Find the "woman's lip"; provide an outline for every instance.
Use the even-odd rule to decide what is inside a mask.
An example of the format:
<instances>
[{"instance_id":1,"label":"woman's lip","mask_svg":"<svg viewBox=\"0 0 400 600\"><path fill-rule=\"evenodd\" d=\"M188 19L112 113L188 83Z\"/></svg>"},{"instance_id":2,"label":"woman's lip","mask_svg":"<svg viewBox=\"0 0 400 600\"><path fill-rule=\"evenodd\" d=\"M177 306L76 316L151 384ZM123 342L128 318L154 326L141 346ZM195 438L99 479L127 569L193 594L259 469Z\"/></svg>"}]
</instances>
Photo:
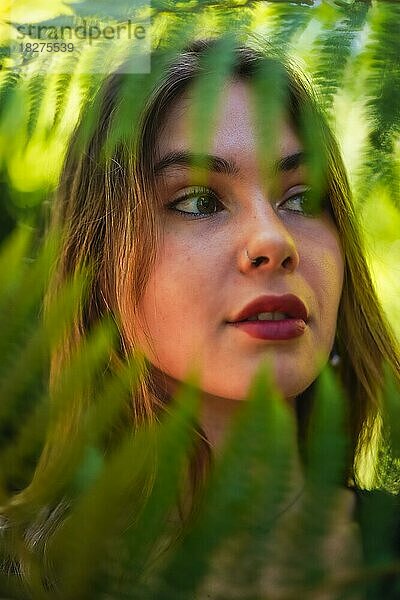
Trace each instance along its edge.
<instances>
[{"instance_id":1,"label":"woman's lip","mask_svg":"<svg viewBox=\"0 0 400 600\"><path fill-rule=\"evenodd\" d=\"M298 337L304 334L307 327L307 325L303 319L289 318L279 320L241 321L230 323L229 324L252 337L264 340L286 340Z\"/></svg>"},{"instance_id":2,"label":"woman's lip","mask_svg":"<svg viewBox=\"0 0 400 600\"><path fill-rule=\"evenodd\" d=\"M278 312L285 313L291 321L291 319L301 320L307 323L308 317L308 312L304 303L296 295L289 293L290 294L278 295L263 295L250 302L231 319L229 319L228 323L235 323L245 321L252 317L256 317L259 313L268 312Z\"/></svg>"}]
</instances>

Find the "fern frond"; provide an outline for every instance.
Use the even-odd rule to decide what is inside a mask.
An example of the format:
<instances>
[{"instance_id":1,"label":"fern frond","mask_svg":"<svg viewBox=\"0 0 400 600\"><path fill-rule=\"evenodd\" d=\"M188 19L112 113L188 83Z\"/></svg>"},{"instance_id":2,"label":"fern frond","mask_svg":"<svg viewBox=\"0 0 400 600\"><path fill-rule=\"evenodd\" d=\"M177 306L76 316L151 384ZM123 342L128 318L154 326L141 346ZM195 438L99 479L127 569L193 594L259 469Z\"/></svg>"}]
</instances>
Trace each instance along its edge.
<instances>
[{"instance_id":1,"label":"fern frond","mask_svg":"<svg viewBox=\"0 0 400 600\"><path fill-rule=\"evenodd\" d=\"M29 110L27 124L27 143L34 133L37 123L40 110L45 97L46 87L48 75L45 71L38 70L30 77L27 83L27 93L29 106Z\"/></svg>"},{"instance_id":2,"label":"fern frond","mask_svg":"<svg viewBox=\"0 0 400 600\"><path fill-rule=\"evenodd\" d=\"M254 512L258 515L265 496L267 482L271 481L269 467L265 460L265 456L276 451L276 438L269 433L270 416L277 423L275 393L264 371L254 385L251 398L246 404L233 429L232 434L219 463L215 467L208 489L204 496L203 509L176 551L159 572L155 587L148 591L150 597L161 597L167 600L185 598L195 595L209 573L213 559L227 541L246 530L246 526L254 517L253 507L257 507ZM275 516L270 515L272 521Z\"/></svg>"},{"instance_id":3,"label":"fern frond","mask_svg":"<svg viewBox=\"0 0 400 600\"><path fill-rule=\"evenodd\" d=\"M135 517L133 525L124 534L121 541L123 552L117 573L122 571L123 575L118 578L115 577L115 570L109 574L112 593L118 592L118 597L138 600L145 597L148 577L152 577L154 566L165 558L167 546L178 532L170 532L171 511L175 513L179 495L188 491L183 475L190 456L195 449L195 440L192 425L198 412L199 392L191 385L183 386L172 407L155 432L155 454L154 481L151 485L151 489L138 518Z\"/></svg>"},{"instance_id":4,"label":"fern frond","mask_svg":"<svg viewBox=\"0 0 400 600\"><path fill-rule=\"evenodd\" d=\"M53 127L56 128L63 117L65 109L67 105L69 94L71 89L71 85L77 65L78 57L75 53L72 53L72 57L68 59L68 63L64 65L64 69L56 76L55 91L55 105L53 123Z\"/></svg>"},{"instance_id":5,"label":"fern frond","mask_svg":"<svg viewBox=\"0 0 400 600\"><path fill-rule=\"evenodd\" d=\"M359 2L348 7L338 19L333 27L329 24L328 28L323 30L322 34L318 37L314 45L313 50L316 56L316 63L314 67L314 74L315 82L319 85L327 109L331 108L333 98L342 83L346 67L352 58L354 50L353 46L358 34L364 26L368 15L369 7L368 2Z\"/></svg>"},{"instance_id":6,"label":"fern frond","mask_svg":"<svg viewBox=\"0 0 400 600\"><path fill-rule=\"evenodd\" d=\"M12 102L14 90L19 83L21 79L22 75L19 70L8 70L6 71L0 72L0 118L2 117L8 104Z\"/></svg>"},{"instance_id":7,"label":"fern frond","mask_svg":"<svg viewBox=\"0 0 400 600\"><path fill-rule=\"evenodd\" d=\"M219 40L217 45L208 52L202 59L200 68L202 73L195 83L193 107L191 115L191 123L192 129L191 134L196 151L201 154L206 154L212 141L212 138L219 101L219 95L230 72L233 61L233 53L234 41L231 36L226 36Z\"/></svg>"},{"instance_id":8,"label":"fern frond","mask_svg":"<svg viewBox=\"0 0 400 600\"><path fill-rule=\"evenodd\" d=\"M367 155L365 176L367 180L373 180L384 185L390 190L393 199L399 206L400 200L400 181L398 171L394 166L395 140L400 131L400 71L398 61L400 53L400 37L398 31L398 24L400 20L400 5L394 2L376 3L369 22L371 32L364 59L368 63L369 67L366 83L366 90L369 97L368 104L370 125L369 146L366 150Z\"/></svg>"},{"instance_id":9,"label":"fern frond","mask_svg":"<svg viewBox=\"0 0 400 600\"><path fill-rule=\"evenodd\" d=\"M243 516L243 523L238 533L227 533L225 547L220 549L219 556L205 582L203 595L206 597L208 586L214 582L215 589L221 589L217 599L236 596L248 600L269 594L272 581L269 566L274 565L277 552L277 538L286 519L286 514L290 512L302 494L303 489L297 456L295 422L288 408L279 398L272 397L265 399L268 403L268 417L264 416L268 423L268 436L264 450L265 472L260 470L249 505ZM264 392L259 388L258 393Z\"/></svg>"},{"instance_id":10,"label":"fern frond","mask_svg":"<svg viewBox=\"0 0 400 600\"><path fill-rule=\"evenodd\" d=\"M283 2L274 2L271 6L272 15L270 37L273 44L277 47L285 48L289 47L295 36L303 31L313 16L313 10L311 6L301 6L297 3Z\"/></svg>"},{"instance_id":11,"label":"fern frond","mask_svg":"<svg viewBox=\"0 0 400 600\"><path fill-rule=\"evenodd\" d=\"M283 571L283 576L292 583L292 589L311 590L321 585L329 572L331 556L326 547L327 541L340 523L344 509L345 513L344 523L348 517L346 506L341 508L344 492L340 487L346 480L345 470L347 447L347 428L345 406L343 394L333 375L326 367L318 382L318 386L315 392L314 407L311 424L308 433L309 446L306 466L304 495L296 518L287 534L289 540L282 548L288 548L286 557L287 567Z\"/></svg>"}]
</instances>

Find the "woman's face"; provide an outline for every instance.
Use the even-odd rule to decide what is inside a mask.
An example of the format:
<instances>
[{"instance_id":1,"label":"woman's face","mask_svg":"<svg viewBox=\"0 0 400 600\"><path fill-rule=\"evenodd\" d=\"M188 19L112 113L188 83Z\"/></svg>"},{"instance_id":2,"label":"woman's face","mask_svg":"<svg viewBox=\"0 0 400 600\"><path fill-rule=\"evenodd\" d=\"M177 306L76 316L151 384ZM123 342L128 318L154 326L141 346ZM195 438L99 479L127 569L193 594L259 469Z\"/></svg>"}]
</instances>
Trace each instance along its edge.
<instances>
[{"instance_id":1,"label":"woman's face","mask_svg":"<svg viewBox=\"0 0 400 600\"><path fill-rule=\"evenodd\" d=\"M151 363L166 375L171 385L182 380L195 368L200 376L202 390L210 395L233 399L243 399L261 362L268 358L277 384L286 398L294 397L306 389L316 378L331 349L335 335L337 312L342 290L344 262L337 230L330 216L325 212L313 217L304 210L304 193L308 185L307 169L298 155L302 150L301 142L286 122L279 133L277 171L279 193L258 170L256 132L253 124L251 94L247 84L233 81L224 88L210 150L212 157L206 179L205 172L190 166L190 156L198 151L190 133L190 94L185 95L175 103L160 134L158 145L158 188L162 206L158 208L162 231L162 241L147 287L139 307L142 346Z\"/></svg>"}]
</instances>

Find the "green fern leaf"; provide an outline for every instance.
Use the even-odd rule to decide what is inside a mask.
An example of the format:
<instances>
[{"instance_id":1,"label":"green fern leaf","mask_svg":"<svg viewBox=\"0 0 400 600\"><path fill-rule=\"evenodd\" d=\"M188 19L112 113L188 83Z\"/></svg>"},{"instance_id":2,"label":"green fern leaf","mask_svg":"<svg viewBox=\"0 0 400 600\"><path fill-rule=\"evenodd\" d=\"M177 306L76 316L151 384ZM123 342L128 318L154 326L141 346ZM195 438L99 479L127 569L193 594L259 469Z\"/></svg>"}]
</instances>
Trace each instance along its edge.
<instances>
[{"instance_id":1,"label":"green fern leaf","mask_svg":"<svg viewBox=\"0 0 400 600\"><path fill-rule=\"evenodd\" d=\"M369 147L366 151L372 153L366 165L366 180L374 180L388 187L395 202L399 205L400 201L400 179L394 162L395 140L400 131L400 70L398 64L398 58L400 54L400 38L398 28L400 20L400 7L398 3L390 2L376 4L369 20L371 33L364 60L370 65L366 82L366 87L369 98L368 104L370 125Z\"/></svg>"},{"instance_id":2,"label":"green fern leaf","mask_svg":"<svg viewBox=\"0 0 400 600\"><path fill-rule=\"evenodd\" d=\"M346 67L351 59L354 51L354 44L367 19L369 7L368 2L363 2L352 6L345 11L343 15L339 17L334 27L329 26L317 39L314 45L317 60L314 70L315 81L321 89L325 103L326 108L330 108L335 94L342 83Z\"/></svg>"},{"instance_id":3,"label":"green fern leaf","mask_svg":"<svg viewBox=\"0 0 400 600\"><path fill-rule=\"evenodd\" d=\"M269 429L271 418L276 422L279 411L276 407L275 393L264 371L258 378L253 387L251 398L246 404L233 430L220 462L216 467L204 499L203 510L177 550L159 574L159 583L149 593L149 597L161 597L165 600L192 597L208 575L212 559L225 541L246 528L246 523L254 516L253 507L263 503L265 491L264 484L269 475L269 467L264 459L266 454L276 451L276 438L270 434Z\"/></svg>"},{"instance_id":4,"label":"green fern leaf","mask_svg":"<svg viewBox=\"0 0 400 600\"><path fill-rule=\"evenodd\" d=\"M34 73L29 79L27 83L27 92L29 107L29 111L27 123L27 142L32 137L35 131L40 110L45 96L47 79L47 74L43 71L39 71Z\"/></svg>"},{"instance_id":5,"label":"green fern leaf","mask_svg":"<svg viewBox=\"0 0 400 600\"><path fill-rule=\"evenodd\" d=\"M20 82L22 76L20 70L10 70L8 71L4 71L0 73L0 118L4 114L6 107L12 102L13 98L13 93L15 88Z\"/></svg>"},{"instance_id":6,"label":"green fern leaf","mask_svg":"<svg viewBox=\"0 0 400 600\"><path fill-rule=\"evenodd\" d=\"M295 36L303 31L313 16L313 10L311 6L300 6L299 4L287 2L275 2L271 7L273 16L270 37L272 43L278 48L287 48Z\"/></svg>"}]
</instances>

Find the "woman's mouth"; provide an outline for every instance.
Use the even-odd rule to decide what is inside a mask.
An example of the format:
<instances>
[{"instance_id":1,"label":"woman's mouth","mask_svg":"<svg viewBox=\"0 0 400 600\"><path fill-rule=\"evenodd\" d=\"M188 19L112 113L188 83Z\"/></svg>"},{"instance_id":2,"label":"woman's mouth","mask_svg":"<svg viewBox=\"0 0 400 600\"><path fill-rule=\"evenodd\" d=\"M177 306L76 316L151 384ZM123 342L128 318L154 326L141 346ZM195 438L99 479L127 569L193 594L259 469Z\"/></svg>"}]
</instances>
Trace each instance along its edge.
<instances>
[{"instance_id":1,"label":"woman's mouth","mask_svg":"<svg viewBox=\"0 0 400 600\"><path fill-rule=\"evenodd\" d=\"M301 319L291 318L282 313L262 313L246 320L230 323L230 325L255 338L265 340L287 340L301 336L305 331L308 325Z\"/></svg>"},{"instance_id":2,"label":"woman's mouth","mask_svg":"<svg viewBox=\"0 0 400 600\"><path fill-rule=\"evenodd\" d=\"M244 308L235 318L227 323L252 337L259 339L268 340L286 340L301 336L307 328L308 312L304 304L298 297L291 294L287 294L282 296L262 296L253 301Z\"/></svg>"},{"instance_id":3,"label":"woman's mouth","mask_svg":"<svg viewBox=\"0 0 400 600\"><path fill-rule=\"evenodd\" d=\"M290 317L284 313L280 312L264 312L248 318L247 321L254 321L261 320L259 321L272 320L276 320L274 321L282 320Z\"/></svg>"}]
</instances>

